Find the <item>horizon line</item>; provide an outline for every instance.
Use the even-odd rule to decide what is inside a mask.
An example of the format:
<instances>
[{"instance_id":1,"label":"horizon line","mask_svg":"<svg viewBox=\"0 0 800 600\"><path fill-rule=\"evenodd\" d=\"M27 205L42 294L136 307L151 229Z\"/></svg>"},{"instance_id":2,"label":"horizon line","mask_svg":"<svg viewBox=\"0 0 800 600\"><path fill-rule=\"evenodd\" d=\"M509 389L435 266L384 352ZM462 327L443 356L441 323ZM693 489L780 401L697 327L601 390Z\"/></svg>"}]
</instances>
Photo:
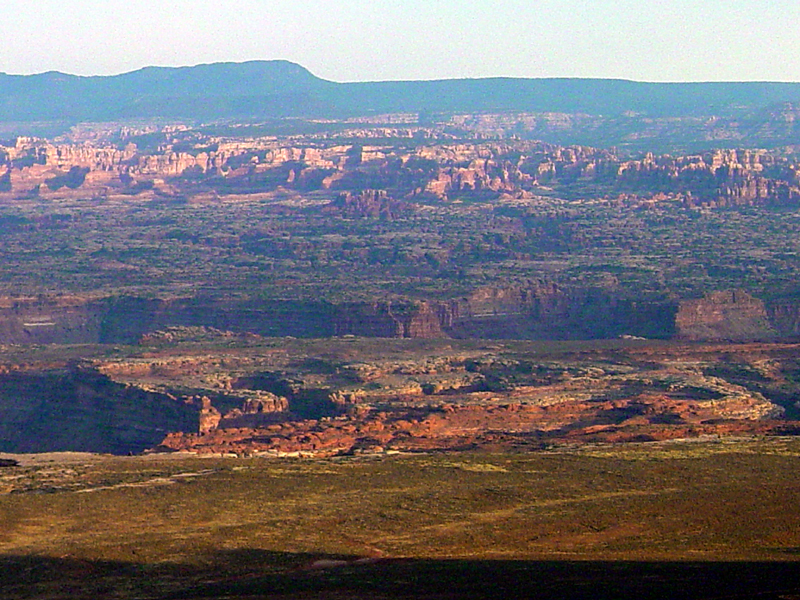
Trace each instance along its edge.
<instances>
[{"instance_id":1,"label":"horizon line","mask_svg":"<svg viewBox=\"0 0 800 600\"><path fill-rule=\"evenodd\" d=\"M285 63L302 69L314 77L323 81L336 84L413 83L459 81L480 81L505 80L534 81L538 80L559 81L599 81L620 82L651 85L703 85L726 84L800 84L800 80L769 80L765 79L739 80L683 80L685 81L635 79L613 76L575 76L563 75L519 76L501 75L450 77L409 79L411 78L351 80L338 81L318 76L302 64L286 59L250 59L252 60L203 62L185 65L147 65L134 69L108 74L83 74L71 73L54 69L27 73L8 73L0 70L0 76L13 77L37 77L49 75L59 75L73 78L88 79L99 79L119 77L153 69L164 70L185 70L218 65L237 65L279 63Z\"/></svg>"}]
</instances>

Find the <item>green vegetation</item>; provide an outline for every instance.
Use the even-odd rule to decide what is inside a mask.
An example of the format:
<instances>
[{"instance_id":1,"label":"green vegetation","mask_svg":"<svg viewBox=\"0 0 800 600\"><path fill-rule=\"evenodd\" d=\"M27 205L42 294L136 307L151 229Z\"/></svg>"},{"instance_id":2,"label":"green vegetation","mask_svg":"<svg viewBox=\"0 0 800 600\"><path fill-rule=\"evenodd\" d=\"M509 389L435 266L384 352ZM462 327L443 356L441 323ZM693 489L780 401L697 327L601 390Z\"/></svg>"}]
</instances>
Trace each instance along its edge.
<instances>
[{"instance_id":1,"label":"green vegetation","mask_svg":"<svg viewBox=\"0 0 800 600\"><path fill-rule=\"evenodd\" d=\"M288 594L314 590L316 597L336 598L346 589L357 599L379 592L389 597L440 597L442 576L483 598L482 574L493 573L504 597L513 591L501 586L545 586L546 599L566 592L576 577L602 597L614 597L611 590L635 590L649 581L655 597L668 597L688 581L699 590L716 577L716 594L771 591L798 593L796 553L800 543L800 522L791 500L800 482L796 465L800 450L797 440L780 439L769 441L706 442L608 446L530 454L475 454L399 456L369 460L292 461L134 458L130 459L87 458L66 464L44 463L1 470L0 549L5 573L0 579L3 598L55 598L58 589L71 589L79 599L104 589L109 598L259 597L278 591ZM352 563L357 557L380 557L385 561L362 565ZM751 578L749 571L774 574L769 579ZM347 560L325 569L319 560ZM704 561L681 567L666 561ZM738 561L729 567L707 561Z\"/></svg>"},{"instance_id":2,"label":"green vegetation","mask_svg":"<svg viewBox=\"0 0 800 600\"><path fill-rule=\"evenodd\" d=\"M741 210L695 211L665 201L650 210L607 203L586 204L557 201L547 204L511 207L493 201L446 204L385 219L360 218L293 205L292 199L253 199L247 201L188 204L131 201L126 205L95 200L0 207L1 256L6 267L0 275L0 290L9 295L50 291L121 293L170 293L202 290L254 293L263 298L287 297L287 281L292 281L292 299L326 298L331 301L369 299L395 295L457 297L482 286L523 284L533 277L581 287L618 288L615 293L639 300L697 296L714 289L742 288L762 298L796 295L800 259L800 213L795 209L776 210L764 207ZM331 196L316 192L309 197L318 204L328 203Z\"/></svg>"}]
</instances>

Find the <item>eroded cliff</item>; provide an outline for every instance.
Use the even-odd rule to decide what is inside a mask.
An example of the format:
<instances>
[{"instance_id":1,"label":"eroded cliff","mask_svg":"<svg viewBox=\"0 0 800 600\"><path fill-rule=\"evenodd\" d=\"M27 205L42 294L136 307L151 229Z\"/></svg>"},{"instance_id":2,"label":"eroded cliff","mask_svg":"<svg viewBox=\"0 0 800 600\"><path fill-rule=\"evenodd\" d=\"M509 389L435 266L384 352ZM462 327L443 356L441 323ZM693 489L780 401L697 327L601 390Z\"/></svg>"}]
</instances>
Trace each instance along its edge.
<instances>
[{"instance_id":1,"label":"eroded cliff","mask_svg":"<svg viewBox=\"0 0 800 600\"><path fill-rule=\"evenodd\" d=\"M348 336L398 338L573 339L607 339L625 336L667 339L674 337L689 340L765 340L797 336L800 329L800 302L791 298L774 300L767 304L742 290L717 291L699 299L683 300L638 301L615 289L566 287L544 282L533 282L527 285L481 288L464 297L447 300L422 300L402 299L371 302L344 302L236 299L202 296L164 299L125 297L48 296L7 298L0 299L0 344L163 343L178 334L166 334L172 328L197 328L240 335L317 338Z\"/></svg>"},{"instance_id":2,"label":"eroded cliff","mask_svg":"<svg viewBox=\"0 0 800 600\"><path fill-rule=\"evenodd\" d=\"M0 450L7 452L85 451L123 454L140 452L156 443L169 431L195 429L197 421L197 409L167 393L146 390L137 386L117 383L91 369L74 367L66 369L40 371L36 369L0 374Z\"/></svg>"},{"instance_id":3,"label":"eroded cliff","mask_svg":"<svg viewBox=\"0 0 800 600\"><path fill-rule=\"evenodd\" d=\"M772 326L764 302L740 290L714 292L701 299L683 301L679 305L675 321L678 338L690 340L730 340L739 341L772 339L777 336L776 328Z\"/></svg>"}]
</instances>

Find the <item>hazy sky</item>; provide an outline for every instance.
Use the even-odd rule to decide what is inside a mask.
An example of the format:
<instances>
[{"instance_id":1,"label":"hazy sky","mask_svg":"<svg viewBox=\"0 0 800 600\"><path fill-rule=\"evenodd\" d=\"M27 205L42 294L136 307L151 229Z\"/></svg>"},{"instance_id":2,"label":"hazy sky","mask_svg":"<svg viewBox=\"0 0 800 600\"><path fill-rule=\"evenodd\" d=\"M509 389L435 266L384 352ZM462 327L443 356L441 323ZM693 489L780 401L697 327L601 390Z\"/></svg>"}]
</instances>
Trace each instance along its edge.
<instances>
[{"instance_id":1,"label":"hazy sky","mask_svg":"<svg viewBox=\"0 0 800 600\"><path fill-rule=\"evenodd\" d=\"M55 70L82 75L123 73L149 65L179 66L210 62L285 59L302 64L319 77L339 81L503 76L524 77L595 77L658 81L762 80L800 81L800 0L492 0L64 0L3 0L0 4L0 72L24 74Z\"/></svg>"}]
</instances>

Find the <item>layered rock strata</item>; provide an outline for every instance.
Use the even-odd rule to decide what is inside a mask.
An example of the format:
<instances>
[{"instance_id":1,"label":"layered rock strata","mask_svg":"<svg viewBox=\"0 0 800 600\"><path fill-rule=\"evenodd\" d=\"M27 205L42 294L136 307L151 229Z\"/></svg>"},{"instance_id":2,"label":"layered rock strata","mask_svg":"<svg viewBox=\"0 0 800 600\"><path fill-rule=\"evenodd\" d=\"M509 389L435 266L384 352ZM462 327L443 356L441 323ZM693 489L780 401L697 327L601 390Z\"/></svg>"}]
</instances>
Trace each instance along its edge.
<instances>
[{"instance_id":1,"label":"layered rock strata","mask_svg":"<svg viewBox=\"0 0 800 600\"><path fill-rule=\"evenodd\" d=\"M689 340L764 340L800 336L800 302L789 298L766 303L740 290L714 292L701 299L641 303L605 289L562 288L553 284L535 283L528 286L479 289L467 297L435 301L403 300L333 304L323 301L281 301L228 300L205 297L150 299L131 297L96 298L71 296L0 297L0 344L130 343L163 344L187 335L256 335L268 337L288 336L314 338L345 336L403 338L574 339L607 339L619 337L675 338Z\"/></svg>"},{"instance_id":2,"label":"layered rock strata","mask_svg":"<svg viewBox=\"0 0 800 600\"><path fill-rule=\"evenodd\" d=\"M675 319L677 335L680 339L695 340L735 340L742 341L771 339L777 336L777 330L771 325L768 313L764 302L742 291L723 291L710 294L701 299L680 302Z\"/></svg>"}]
</instances>

